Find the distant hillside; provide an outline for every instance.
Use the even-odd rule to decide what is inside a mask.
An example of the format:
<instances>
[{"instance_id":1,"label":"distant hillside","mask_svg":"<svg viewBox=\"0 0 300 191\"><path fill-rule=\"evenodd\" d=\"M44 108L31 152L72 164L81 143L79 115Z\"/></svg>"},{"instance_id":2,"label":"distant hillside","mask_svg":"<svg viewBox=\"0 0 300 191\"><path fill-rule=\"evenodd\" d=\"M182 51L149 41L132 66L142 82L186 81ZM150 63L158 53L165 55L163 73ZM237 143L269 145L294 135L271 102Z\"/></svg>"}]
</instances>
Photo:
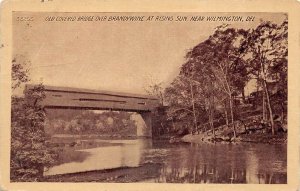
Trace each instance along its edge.
<instances>
[{"instance_id":1,"label":"distant hillside","mask_svg":"<svg viewBox=\"0 0 300 191\"><path fill-rule=\"evenodd\" d=\"M136 126L135 122L131 117L132 114L127 112L112 112L110 111L96 112L88 110L57 109L56 109L47 109L46 113L47 117L46 121L45 130L48 135L61 134L92 134L111 135L132 136L136 136Z\"/></svg>"}]
</instances>

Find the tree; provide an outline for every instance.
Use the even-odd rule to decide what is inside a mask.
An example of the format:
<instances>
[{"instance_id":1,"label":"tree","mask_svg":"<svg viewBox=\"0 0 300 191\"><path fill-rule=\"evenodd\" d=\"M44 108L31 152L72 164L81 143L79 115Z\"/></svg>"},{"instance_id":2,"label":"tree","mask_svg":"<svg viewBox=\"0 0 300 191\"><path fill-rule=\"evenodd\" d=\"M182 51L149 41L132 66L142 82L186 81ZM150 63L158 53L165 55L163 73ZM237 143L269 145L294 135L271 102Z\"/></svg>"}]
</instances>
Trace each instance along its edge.
<instances>
[{"instance_id":1,"label":"tree","mask_svg":"<svg viewBox=\"0 0 300 191\"><path fill-rule=\"evenodd\" d=\"M236 129L234 121L235 119L233 108L234 108L234 102L233 95L238 93L238 91L243 94L245 85L248 79L245 74L247 73L246 66L241 54L240 49L240 45L243 40L247 34L247 31L230 28L226 29L226 28L219 27L211 37L209 38L211 42L210 44L211 48L210 51L214 51L211 58L211 64L212 70L214 74L220 89L227 95L229 101L229 105L231 120L231 124L233 128L234 137L236 137Z\"/></svg>"},{"instance_id":2,"label":"tree","mask_svg":"<svg viewBox=\"0 0 300 191\"><path fill-rule=\"evenodd\" d=\"M12 61L12 90L14 90L19 87L23 83L25 83L29 81L29 75L28 77L29 69L25 67L27 67L29 62L25 60L24 59L22 56L16 56Z\"/></svg>"},{"instance_id":3,"label":"tree","mask_svg":"<svg viewBox=\"0 0 300 191\"><path fill-rule=\"evenodd\" d=\"M273 96L271 101L274 106L279 106L281 109L281 121L283 124L284 120L284 116L286 112L287 94L287 72L288 66L287 68L288 58L288 25L287 18L286 18L281 25L277 27L278 32L277 33L274 39L274 43L273 46L275 51L272 53L273 57L272 62L270 66L270 70L267 78L271 78L277 85L278 89L278 93L274 96Z\"/></svg>"},{"instance_id":4,"label":"tree","mask_svg":"<svg viewBox=\"0 0 300 191\"><path fill-rule=\"evenodd\" d=\"M201 94L200 90L197 86L197 82L181 73L180 75L176 77L174 81L171 84L165 91L166 102L168 103L169 107L167 113L169 117L176 120L180 120L189 121L190 116L192 116L191 121L193 121L192 126L192 132L197 131L198 127L199 119L203 114L204 106L204 102L200 101Z\"/></svg>"},{"instance_id":5,"label":"tree","mask_svg":"<svg viewBox=\"0 0 300 191\"><path fill-rule=\"evenodd\" d=\"M243 89L246 83L246 78L243 77L241 71L245 71L244 64L239 52L239 44L246 31L233 29L232 28L226 29L219 27L211 37L194 47L186 56L188 60L184 67L186 75L190 75L200 86L205 93L207 98L208 107L209 119L211 126L214 132L213 123L213 112L215 109L217 103L226 106L226 100L224 96L215 96L220 94L221 90L222 95L226 95L229 102L230 109L231 123L233 127L234 137L236 137L236 131L234 123L234 114L233 110L234 104L233 95L239 90ZM227 108L224 108L225 114L227 117ZM220 99L216 102L217 97Z\"/></svg>"},{"instance_id":6,"label":"tree","mask_svg":"<svg viewBox=\"0 0 300 191\"><path fill-rule=\"evenodd\" d=\"M273 81L272 77L276 76L283 79L283 86L287 87L287 83L285 84L286 80L285 80L287 72L287 19L279 26L276 24L266 21L262 22L259 26L251 31L248 36L246 45L248 54L247 55L248 59L253 65L253 70L257 72L257 77L261 83L264 95L263 99L263 103L267 102L266 103L267 109L268 109L269 119L271 126L272 134L275 134L273 115L273 111L271 103L271 97L269 89L269 83L267 82ZM263 108L264 110L264 103Z\"/></svg>"},{"instance_id":7,"label":"tree","mask_svg":"<svg viewBox=\"0 0 300 191\"><path fill-rule=\"evenodd\" d=\"M279 104L281 99L281 115L284 116L285 108L283 103L286 103L287 96L287 21L284 21L280 26L269 22L264 22L256 28L252 30L247 30L231 28L224 26L217 27L213 34L209 38L192 48L186 55L186 61L182 66L179 74L165 91L165 99L169 106L168 115L173 118L193 121L193 128L198 130L199 124L208 122L215 137L214 119L218 116L220 111L224 113L227 127L231 124L233 132L233 136L237 137L236 121L237 123L239 105L235 104L237 95L242 95L244 103L246 102L244 90L248 81L255 77L262 86L265 97L263 104L266 103L272 127L272 133L274 133L273 111L271 104ZM269 88L270 79L279 86L280 92L270 95ZM206 116L201 119L200 116Z\"/></svg>"},{"instance_id":8,"label":"tree","mask_svg":"<svg viewBox=\"0 0 300 191\"><path fill-rule=\"evenodd\" d=\"M25 91L25 97L20 97L12 96L11 125L11 150L10 167L11 171L10 175L12 181L35 181L40 179L43 175L44 169L52 165L57 154L51 150L46 146L45 141L46 140L44 128L45 118L45 113L43 108L40 103L44 97L44 86L41 84ZM13 82L12 88L13 90L19 87L23 83L29 81L29 78L27 72L21 62L13 60L12 65L12 78Z\"/></svg>"},{"instance_id":9,"label":"tree","mask_svg":"<svg viewBox=\"0 0 300 191\"><path fill-rule=\"evenodd\" d=\"M163 92L164 90L162 86L163 83L161 82L158 83L152 82L151 83L147 88L146 86L145 90L149 95L154 96L158 98L159 98L159 102L162 107L164 104L164 97Z\"/></svg>"}]
</instances>

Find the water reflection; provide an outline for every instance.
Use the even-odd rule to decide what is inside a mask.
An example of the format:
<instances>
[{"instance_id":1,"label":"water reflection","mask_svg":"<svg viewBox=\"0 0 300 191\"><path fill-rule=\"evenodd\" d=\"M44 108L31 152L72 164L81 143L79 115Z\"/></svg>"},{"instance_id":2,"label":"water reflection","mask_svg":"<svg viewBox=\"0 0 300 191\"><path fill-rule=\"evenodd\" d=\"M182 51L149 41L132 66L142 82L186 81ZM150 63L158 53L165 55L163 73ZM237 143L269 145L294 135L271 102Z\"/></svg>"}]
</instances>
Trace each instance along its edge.
<instances>
[{"instance_id":1,"label":"water reflection","mask_svg":"<svg viewBox=\"0 0 300 191\"><path fill-rule=\"evenodd\" d=\"M172 156L167 157L167 161L161 170L161 174L159 178L152 180L155 182L186 183L264 183L286 183L286 146L256 144L222 145L209 145L205 144L193 145L186 145L174 147L172 150Z\"/></svg>"},{"instance_id":2,"label":"water reflection","mask_svg":"<svg viewBox=\"0 0 300 191\"><path fill-rule=\"evenodd\" d=\"M63 174L80 172L96 170L111 169L121 167L135 167L139 166L142 155L141 151L147 142L140 140L89 140L94 142L94 146L98 146L90 149L91 145L88 140L83 140L79 146L80 150L72 151L80 158L85 157L84 161L73 160L75 161L69 161L70 159L62 153L62 155L66 160L66 162L55 166L51 168L44 172L45 177L48 175ZM67 152L68 154L71 152Z\"/></svg>"},{"instance_id":3,"label":"water reflection","mask_svg":"<svg viewBox=\"0 0 300 191\"><path fill-rule=\"evenodd\" d=\"M80 152L88 153L84 161L80 162L68 162L54 167L45 172L45 175L70 173L94 170L117 168L118 167L136 167L151 163L159 163L163 165L157 166L160 175L153 179L146 181L151 182L186 183L253 183L258 184L283 183L287 183L286 160L286 145L246 144L186 144L182 143L176 144L170 144L166 142L146 140L138 139L140 140L92 140L98 142L107 143L103 145L95 148L81 149Z\"/></svg>"}]
</instances>

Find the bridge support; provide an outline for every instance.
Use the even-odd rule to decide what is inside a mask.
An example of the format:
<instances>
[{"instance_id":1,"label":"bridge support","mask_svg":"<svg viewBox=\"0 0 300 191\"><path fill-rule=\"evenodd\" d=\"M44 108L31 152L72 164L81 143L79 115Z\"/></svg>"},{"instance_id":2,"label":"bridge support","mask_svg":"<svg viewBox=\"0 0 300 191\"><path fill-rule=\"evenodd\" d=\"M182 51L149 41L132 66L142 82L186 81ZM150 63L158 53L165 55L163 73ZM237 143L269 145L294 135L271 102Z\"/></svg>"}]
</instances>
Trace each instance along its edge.
<instances>
[{"instance_id":1,"label":"bridge support","mask_svg":"<svg viewBox=\"0 0 300 191\"><path fill-rule=\"evenodd\" d=\"M145 126L141 129L142 130L137 132L137 136L144 137L152 137L152 119L153 113L151 112L144 112L140 113L140 114L143 119L145 123Z\"/></svg>"}]
</instances>

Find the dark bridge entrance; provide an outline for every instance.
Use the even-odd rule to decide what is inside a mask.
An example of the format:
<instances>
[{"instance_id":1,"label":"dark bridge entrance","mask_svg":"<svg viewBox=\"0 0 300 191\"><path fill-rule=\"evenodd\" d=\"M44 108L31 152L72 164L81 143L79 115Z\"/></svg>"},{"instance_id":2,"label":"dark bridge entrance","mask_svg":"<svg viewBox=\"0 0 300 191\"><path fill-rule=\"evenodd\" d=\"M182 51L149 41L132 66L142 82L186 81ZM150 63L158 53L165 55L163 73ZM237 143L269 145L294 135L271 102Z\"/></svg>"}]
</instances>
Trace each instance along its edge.
<instances>
[{"instance_id":1,"label":"dark bridge entrance","mask_svg":"<svg viewBox=\"0 0 300 191\"><path fill-rule=\"evenodd\" d=\"M152 96L134 94L115 92L84 89L64 87L49 86L45 86L45 94L46 96L42 103L45 108L75 109L100 110L122 111L135 112L140 113L146 124L146 129L141 136L152 137L152 117L154 109L158 107L159 103L158 99ZM26 89L30 89L34 87L34 85L26 85Z\"/></svg>"}]
</instances>

